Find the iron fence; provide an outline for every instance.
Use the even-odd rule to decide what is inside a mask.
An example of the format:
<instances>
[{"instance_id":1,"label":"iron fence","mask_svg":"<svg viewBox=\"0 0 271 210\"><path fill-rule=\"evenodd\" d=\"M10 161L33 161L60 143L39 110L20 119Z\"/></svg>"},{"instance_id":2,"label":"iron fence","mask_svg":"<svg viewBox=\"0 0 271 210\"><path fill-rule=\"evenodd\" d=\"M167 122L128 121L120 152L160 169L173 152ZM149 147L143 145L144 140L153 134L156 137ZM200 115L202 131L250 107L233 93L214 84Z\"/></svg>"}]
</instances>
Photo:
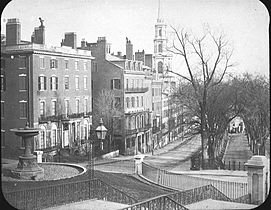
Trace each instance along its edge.
<instances>
[{"instance_id":1,"label":"iron fence","mask_svg":"<svg viewBox=\"0 0 271 210\"><path fill-rule=\"evenodd\" d=\"M189 175L172 173L165 170L154 167L145 163L142 163L142 175L146 178L159 185L177 189L180 190L184 190L196 188L201 186L210 185L210 184L216 188L224 194L231 199L236 199L240 197L248 194L248 188L247 183L235 182L216 180L198 177L196 177Z\"/></svg>"},{"instance_id":2,"label":"iron fence","mask_svg":"<svg viewBox=\"0 0 271 210\"><path fill-rule=\"evenodd\" d=\"M45 186L31 189L27 189L19 191L7 192L3 192L5 199L14 207L18 209L39 209L51 207L65 204L75 202L91 199L98 199L132 205L138 201L121 191L109 185L98 179L94 179L92 180L86 180L67 183L58 184L49 186Z\"/></svg>"},{"instance_id":3,"label":"iron fence","mask_svg":"<svg viewBox=\"0 0 271 210\"><path fill-rule=\"evenodd\" d=\"M126 207L120 210L188 210L188 209L168 196L166 195L162 195L139 203Z\"/></svg>"}]
</instances>

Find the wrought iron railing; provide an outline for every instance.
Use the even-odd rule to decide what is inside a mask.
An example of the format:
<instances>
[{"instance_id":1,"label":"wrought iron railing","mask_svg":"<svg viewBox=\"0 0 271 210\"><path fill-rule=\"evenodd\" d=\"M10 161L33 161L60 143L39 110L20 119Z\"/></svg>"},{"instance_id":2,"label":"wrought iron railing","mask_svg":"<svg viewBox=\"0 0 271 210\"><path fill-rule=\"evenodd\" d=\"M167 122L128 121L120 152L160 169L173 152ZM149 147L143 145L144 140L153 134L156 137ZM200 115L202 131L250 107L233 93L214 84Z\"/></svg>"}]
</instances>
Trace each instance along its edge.
<instances>
[{"instance_id":1,"label":"wrought iron railing","mask_svg":"<svg viewBox=\"0 0 271 210\"><path fill-rule=\"evenodd\" d=\"M53 116L43 116L45 115L40 116L38 120L39 120L39 122L55 121L55 122L63 120L67 120L73 118L78 118L90 116L93 113L89 112L86 112L88 113L80 112L82 113L77 113L65 114L61 114Z\"/></svg>"},{"instance_id":2,"label":"wrought iron railing","mask_svg":"<svg viewBox=\"0 0 271 210\"><path fill-rule=\"evenodd\" d=\"M159 185L160 185L180 190L184 190L196 188L201 186L210 185L210 184L216 188L224 194L231 199L235 199L244 195L248 194L248 184L241 182L234 182L218 180L208 179L207 178L195 177L188 175L183 174L179 174L160 169L147 164L143 162L142 165L142 175L146 178Z\"/></svg>"},{"instance_id":3,"label":"wrought iron railing","mask_svg":"<svg viewBox=\"0 0 271 210\"><path fill-rule=\"evenodd\" d=\"M90 199L98 199L132 205L138 201L130 196L119 190L109 185L98 179L94 179L92 180L86 180L67 183L57 184L30 189L27 189L19 191L7 192L3 192L6 200L14 207L18 209L37 209L46 208L54 206L61 205L73 202L77 202Z\"/></svg>"},{"instance_id":4,"label":"wrought iron railing","mask_svg":"<svg viewBox=\"0 0 271 210\"><path fill-rule=\"evenodd\" d=\"M153 198L149 199L145 201L126 207L120 210L122 210L162 210L188 210L188 209L168 196L167 195L163 195Z\"/></svg>"},{"instance_id":5,"label":"wrought iron railing","mask_svg":"<svg viewBox=\"0 0 271 210\"><path fill-rule=\"evenodd\" d=\"M197 188L186 190L168 195L171 198L182 205L187 205L204 200L209 199L219 200L226 201L231 201L231 199L226 196L221 192L211 185L207 185L205 186L197 187Z\"/></svg>"},{"instance_id":6,"label":"wrought iron railing","mask_svg":"<svg viewBox=\"0 0 271 210\"><path fill-rule=\"evenodd\" d=\"M140 88L127 88L125 89L125 93L144 93L148 91L150 89L147 87L144 87Z\"/></svg>"}]
</instances>

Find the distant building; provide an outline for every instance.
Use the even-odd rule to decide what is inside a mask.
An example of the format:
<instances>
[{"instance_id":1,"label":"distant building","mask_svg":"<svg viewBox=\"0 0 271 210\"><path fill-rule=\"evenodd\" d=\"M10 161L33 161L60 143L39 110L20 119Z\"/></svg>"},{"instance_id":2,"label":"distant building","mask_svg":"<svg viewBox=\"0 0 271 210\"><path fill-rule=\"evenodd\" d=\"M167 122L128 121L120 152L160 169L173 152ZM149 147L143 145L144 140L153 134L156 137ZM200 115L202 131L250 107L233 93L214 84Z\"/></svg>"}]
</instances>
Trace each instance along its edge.
<instances>
[{"instance_id":1,"label":"distant building","mask_svg":"<svg viewBox=\"0 0 271 210\"><path fill-rule=\"evenodd\" d=\"M41 25L36 28L31 38L31 42L22 41L20 38L21 30L21 26L18 19L9 19L6 26L6 45L1 45L1 131L2 151L7 152L11 152L24 148L23 142L9 130L12 128L23 128L28 120L30 126L41 129L39 135L34 138L33 150L43 150L45 155L48 153L54 154L57 148L67 147L73 151L80 148L88 137L90 127L92 123L91 66L93 58L91 52L82 50L73 49L70 47L49 47L45 45L45 26L40 18Z\"/></svg>"},{"instance_id":2,"label":"distant building","mask_svg":"<svg viewBox=\"0 0 271 210\"><path fill-rule=\"evenodd\" d=\"M152 110L151 69L147 66L143 65L143 60L134 60L133 46L130 40L126 39L126 56L119 52L115 55L110 52L110 44L107 42L105 37L99 37L97 43L88 43L83 39L81 43L81 49L87 49L91 50L95 59L95 67L92 72L93 84L93 98L97 98L100 92L105 89L112 90L116 101L120 104L119 109L123 116L118 119L114 119L113 125L119 124L118 128L114 128L113 141L117 144L121 154L136 154L139 152L143 153L151 150L152 144L152 134L151 130L152 118ZM95 113L95 108L93 110Z\"/></svg>"}]
</instances>

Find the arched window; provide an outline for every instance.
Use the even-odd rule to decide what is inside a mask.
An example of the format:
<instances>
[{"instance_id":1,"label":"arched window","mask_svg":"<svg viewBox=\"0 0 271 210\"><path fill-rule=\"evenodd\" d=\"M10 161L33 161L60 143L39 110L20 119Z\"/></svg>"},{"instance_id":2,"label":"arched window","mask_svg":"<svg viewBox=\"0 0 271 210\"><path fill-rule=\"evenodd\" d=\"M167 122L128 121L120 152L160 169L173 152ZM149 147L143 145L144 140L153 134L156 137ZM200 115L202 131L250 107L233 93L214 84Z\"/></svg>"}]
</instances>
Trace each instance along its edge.
<instances>
[{"instance_id":1,"label":"arched window","mask_svg":"<svg viewBox=\"0 0 271 210\"><path fill-rule=\"evenodd\" d=\"M158 52L160 52L161 54L162 50L162 45L161 42L158 46Z\"/></svg>"},{"instance_id":2,"label":"arched window","mask_svg":"<svg viewBox=\"0 0 271 210\"><path fill-rule=\"evenodd\" d=\"M142 123L141 127L144 127L144 117L145 116L141 115L141 123Z\"/></svg>"},{"instance_id":3,"label":"arched window","mask_svg":"<svg viewBox=\"0 0 271 210\"><path fill-rule=\"evenodd\" d=\"M129 108L131 107L129 107L130 105L130 98L128 97L126 97L126 107Z\"/></svg>"},{"instance_id":4,"label":"arched window","mask_svg":"<svg viewBox=\"0 0 271 210\"><path fill-rule=\"evenodd\" d=\"M46 134L46 130L44 126L41 126L40 129L41 129L39 135L39 139L38 148L40 149L44 149L45 148Z\"/></svg>"},{"instance_id":5,"label":"arched window","mask_svg":"<svg viewBox=\"0 0 271 210\"><path fill-rule=\"evenodd\" d=\"M137 107L139 107L139 96L137 96Z\"/></svg>"},{"instance_id":6,"label":"arched window","mask_svg":"<svg viewBox=\"0 0 271 210\"><path fill-rule=\"evenodd\" d=\"M57 127L53 122L51 130L51 147L52 147L56 146L57 142Z\"/></svg>"},{"instance_id":7,"label":"arched window","mask_svg":"<svg viewBox=\"0 0 271 210\"><path fill-rule=\"evenodd\" d=\"M136 117L132 116L131 121L131 129L135 129L135 118Z\"/></svg>"},{"instance_id":8,"label":"arched window","mask_svg":"<svg viewBox=\"0 0 271 210\"><path fill-rule=\"evenodd\" d=\"M135 105L135 99L136 98L132 97L132 106L134 109Z\"/></svg>"},{"instance_id":9,"label":"arched window","mask_svg":"<svg viewBox=\"0 0 271 210\"><path fill-rule=\"evenodd\" d=\"M162 36L162 29L159 29L159 36Z\"/></svg>"},{"instance_id":10,"label":"arched window","mask_svg":"<svg viewBox=\"0 0 271 210\"><path fill-rule=\"evenodd\" d=\"M160 61L158 63L158 73L163 73L163 63L164 62Z\"/></svg>"}]
</instances>

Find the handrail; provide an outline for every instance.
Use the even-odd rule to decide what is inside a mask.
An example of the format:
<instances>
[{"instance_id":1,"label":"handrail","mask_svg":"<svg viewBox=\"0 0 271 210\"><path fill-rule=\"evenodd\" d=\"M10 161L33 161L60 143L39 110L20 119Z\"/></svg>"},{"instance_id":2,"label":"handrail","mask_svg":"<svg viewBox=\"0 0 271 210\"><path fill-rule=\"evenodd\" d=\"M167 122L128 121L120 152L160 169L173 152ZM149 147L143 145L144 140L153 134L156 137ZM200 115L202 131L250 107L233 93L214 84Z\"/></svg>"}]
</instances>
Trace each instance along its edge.
<instances>
[{"instance_id":1,"label":"handrail","mask_svg":"<svg viewBox=\"0 0 271 210\"><path fill-rule=\"evenodd\" d=\"M174 209L188 210L190 209L188 209L173 199L168 196L170 195L159 195L161 196L157 196L146 200L141 202L136 203L127 207L120 209L121 210L126 210L137 209L137 207L145 207L144 205L150 206L149 205L150 203L155 201L158 200L163 200L165 204L165 200L167 199L171 202L175 204L175 208ZM165 205L164 203L163 205ZM150 209L152 209L151 207ZM170 209L172 209L171 207Z\"/></svg>"}]
</instances>

